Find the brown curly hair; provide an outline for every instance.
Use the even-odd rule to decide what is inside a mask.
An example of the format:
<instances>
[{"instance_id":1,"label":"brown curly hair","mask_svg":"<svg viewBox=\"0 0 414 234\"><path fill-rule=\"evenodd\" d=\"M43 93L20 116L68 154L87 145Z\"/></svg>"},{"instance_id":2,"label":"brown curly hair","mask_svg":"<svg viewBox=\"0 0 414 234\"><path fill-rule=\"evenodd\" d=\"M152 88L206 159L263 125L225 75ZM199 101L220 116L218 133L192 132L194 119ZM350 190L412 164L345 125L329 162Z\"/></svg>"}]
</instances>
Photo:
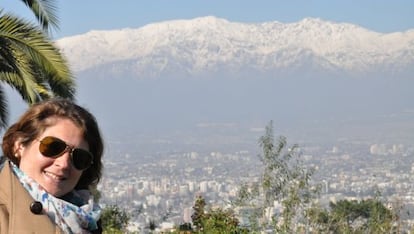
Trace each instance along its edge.
<instances>
[{"instance_id":1,"label":"brown curly hair","mask_svg":"<svg viewBox=\"0 0 414 234\"><path fill-rule=\"evenodd\" d=\"M89 111L69 100L58 98L53 98L33 105L21 116L19 120L8 128L3 137L2 149L5 157L9 158L13 162L19 166L19 160L14 153L14 145L16 140L20 140L23 145L28 145L45 131L49 127L54 123L50 121L55 117L60 118L66 118L70 120L82 130L84 139L88 142L89 150L94 156L93 164L83 172L75 188L78 189L89 189L89 186L95 186L99 181L102 175L102 156L104 148L103 142L97 122L95 118Z\"/></svg>"}]
</instances>

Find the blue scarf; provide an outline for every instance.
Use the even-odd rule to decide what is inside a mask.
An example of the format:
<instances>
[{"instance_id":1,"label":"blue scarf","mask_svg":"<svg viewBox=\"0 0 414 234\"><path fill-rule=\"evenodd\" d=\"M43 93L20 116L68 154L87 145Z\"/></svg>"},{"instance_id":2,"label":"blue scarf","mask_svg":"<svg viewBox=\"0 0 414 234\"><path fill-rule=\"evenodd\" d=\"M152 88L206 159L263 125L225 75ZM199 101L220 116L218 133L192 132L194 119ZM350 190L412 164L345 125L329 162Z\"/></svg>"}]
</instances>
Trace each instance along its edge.
<instances>
[{"instance_id":1,"label":"blue scarf","mask_svg":"<svg viewBox=\"0 0 414 234\"><path fill-rule=\"evenodd\" d=\"M41 202L43 206L43 210L47 213L48 217L66 233L72 234L83 233L87 233L98 228L97 223L100 217L101 209L93 200L93 198L88 190L83 190L73 191L64 197L65 200L57 198L48 193L35 181L18 168L14 163L10 162L13 172L18 178L23 187L27 190L34 200Z\"/></svg>"}]
</instances>

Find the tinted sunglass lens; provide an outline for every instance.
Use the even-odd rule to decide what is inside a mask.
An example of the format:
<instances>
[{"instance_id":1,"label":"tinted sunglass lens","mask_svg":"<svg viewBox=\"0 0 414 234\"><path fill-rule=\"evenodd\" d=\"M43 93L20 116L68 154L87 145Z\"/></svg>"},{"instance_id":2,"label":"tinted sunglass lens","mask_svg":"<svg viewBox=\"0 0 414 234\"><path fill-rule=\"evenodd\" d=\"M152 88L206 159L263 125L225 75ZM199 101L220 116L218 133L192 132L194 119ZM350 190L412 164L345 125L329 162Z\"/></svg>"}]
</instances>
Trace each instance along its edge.
<instances>
[{"instance_id":1,"label":"tinted sunglass lens","mask_svg":"<svg viewBox=\"0 0 414 234\"><path fill-rule=\"evenodd\" d=\"M39 147L39 151L46 157L57 157L61 155L68 148L67 144L63 141L59 139L54 137L49 136L44 138L40 141ZM72 163L75 168L79 170L83 170L88 168L92 164L93 160L93 156L90 152L83 149L78 148L74 148L71 153L71 157Z\"/></svg>"},{"instance_id":2,"label":"tinted sunglass lens","mask_svg":"<svg viewBox=\"0 0 414 234\"><path fill-rule=\"evenodd\" d=\"M62 141L56 138L52 137L45 137L45 138L41 140L41 144L39 146L39 150L44 156L48 157L52 157L60 155L66 148L66 144Z\"/></svg>"},{"instance_id":3,"label":"tinted sunglass lens","mask_svg":"<svg viewBox=\"0 0 414 234\"><path fill-rule=\"evenodd\" d=\"M82 149L75 148L72 153L72 159L74 167L78 169L79 170L83 170L88 168L92 163L93 157L91 153Z\"/></svg>"}]
</instances>

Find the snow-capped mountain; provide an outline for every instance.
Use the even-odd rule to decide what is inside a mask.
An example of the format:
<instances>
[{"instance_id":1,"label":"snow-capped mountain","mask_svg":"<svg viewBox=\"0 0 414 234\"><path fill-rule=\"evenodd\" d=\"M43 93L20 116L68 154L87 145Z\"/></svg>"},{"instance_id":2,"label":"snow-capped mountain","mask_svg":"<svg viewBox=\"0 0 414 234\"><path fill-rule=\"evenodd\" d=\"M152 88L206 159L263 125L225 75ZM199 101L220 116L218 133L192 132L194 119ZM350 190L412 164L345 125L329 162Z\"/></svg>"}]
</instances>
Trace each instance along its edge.
<instances>
[{"instance_id":1,"label":"snow-capped mountain","mask_svg":"<svg viewBox=\"0 0 414 234\"><path fill-rule=\"evenodd\" d=\"M130 73L145 77L177 73L181 75L198 75L213 72L243 73L247 70L266 72L288 71L298 69L315 69L319 71L338 71L350 73L389 72L393 73L402 71L414 65L414 30L385 34L372 31L352 24L331 22L313 18L307 18L295 23L268 22L253 24L230 22L224 19L210 16L188 20L176 20L150 24L137 29L125 29L109 31L91 31L85 34L65 38L58 40L57 44L63 51L74 71L79 72L98 69L105 73L110 72L117 74Z\"/></svg>"},{"instance_id":2,"label":"snow-capped mountain","mask_svg":"<svg viewBox=\"0 0 414 234\"><path fill-rule=\"evenodd\" d=\"M151 133L211 122L223 122L250 123L262 127L271 119L279 126L302 129L307 125L317 128L326 127L329 134L314 134L318 136L342 135L338 128L355 131L365 135L369 124L381 137L380 128L389 127L385 132L399 131L388 123L396 123L397 129L410 129L413 118L414 96L412 89L414 85L414 30L386 34L376 32L351 24L330 22L319 19L309 18L293 23L270 22L251 24L232 22L214 17L203 17L189 20L176 20L150 24L137 29L124 29L109 31L91 31L85 34L61 39L56 42L68 59L77 79L77 100L91 109L109 133L124 136L128 133L147 131Z\"/></svg>"}]
</instances>

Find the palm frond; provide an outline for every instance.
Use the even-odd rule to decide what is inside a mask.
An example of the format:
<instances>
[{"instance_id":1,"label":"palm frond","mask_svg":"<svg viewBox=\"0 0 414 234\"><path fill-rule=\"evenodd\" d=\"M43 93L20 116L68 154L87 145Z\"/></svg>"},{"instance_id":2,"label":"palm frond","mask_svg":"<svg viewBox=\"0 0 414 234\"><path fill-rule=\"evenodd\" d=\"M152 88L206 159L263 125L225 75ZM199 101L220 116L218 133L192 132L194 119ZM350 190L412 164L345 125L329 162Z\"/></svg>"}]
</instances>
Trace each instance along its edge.
<instances>
[{"instance_id":1,"label":"palm frond","mask_svg":"<svg viewBox=\"0 0 414 234\"><path fill-rule=\"evenodd\" d=\"M34 14L39 23L43 29L43 30L47 32L50 30L50 26L51 26L56 29L59 29L59 22L56 12L57 14L57 6L55 5L55 1L51 0L22 0L22 2L28 6Z\"/></svg>"},{"instance_id":2,"label":"palm frond","mask_svg":"<svg viewBox=\"0 0 414 234\"><path fill-rule=\"evenodd\" d=\"M8 106L7 101L6 99L4 90L2 86L0 86L0 128L3 129L7 127L8 119Z\"/></svg>"},{"instance_id":3,"label":"palm frond","mask_svg":"<svg viewBox=\"0 0 414 234\"><path fill-rule=\"evenodd\" d=\"M43 33L30 23L8 14L6 14L0 17L0 37L3 41L7 41L15 56L15 62L17 61L19 69L16 73L27 76L29 80L36 80L40 83L46 83L49 85L44 87L48 87L55 95L73 99L75 90L75 86L73 78L65 59L59 51L49 39ZM33 96L30 99L31 101L39 99ZM7 52L3 54L7 56Z\"/></svg>"},{"instance_id":4,"label":"palm frond","mask_svg":"<svg viewBox=\"0 0 414 234\"><path fill-rule=\"evenodd\" d=\"M4 51L4 58L2 61L3 66L0 72L0 80L8 84L14 89L18 91L22 98L24 100L30 104L32 104L40 100L39 97L38 92L44 92L44 90L37 87L35 83L36 79L35 77L35 73L32 68L31 63L31 58L25 53L21 50L19 46L7 37L3 36L10 32L14 33L16 28L14 24L10 24L10 27L2 27L5 25L9 25L6 18L0 17L0 38L4 43L2 47L2 51Z\"/></svg>"},{"instance_id":5,"label":"palm frond","mask_svg":"<svg viewBox=\"0 0 414 234\"><path fill-rule=\"evenodd\" d=\"M3 9L0 7L0 82L9 85L20 94L23 100L30 104L55 96L59 96L67 98L74 99L75 85L73 77L65 59L58 49L48 37L48 34L51 27L58 29L58 19L56 15L57 8L54 0L22 0L22 2L28 6L35 16L39 23L35 25L30 22L10 14L3 14ZM8 113L7 103L3 89L0 83L0 128L5 128L7 124Z\"/></svg>"},{"instance_id":6,"label":"palm frond","mask_svg":"<svg viewBox=\"0 0 414 234\"><path fill-rule=\"evenodd\" d=\"M15 73L1 72L0 71L0 75L1 81L2 81L8 84L15 90L19 93L23 100L30 104L37 103L40 99L39 95L40 96L39 92L44 93L45 91L44 89L35 84L34 79L30 78L26 74L25 79L20 78L23 76Z\"/></svg>"}]
</instances>

